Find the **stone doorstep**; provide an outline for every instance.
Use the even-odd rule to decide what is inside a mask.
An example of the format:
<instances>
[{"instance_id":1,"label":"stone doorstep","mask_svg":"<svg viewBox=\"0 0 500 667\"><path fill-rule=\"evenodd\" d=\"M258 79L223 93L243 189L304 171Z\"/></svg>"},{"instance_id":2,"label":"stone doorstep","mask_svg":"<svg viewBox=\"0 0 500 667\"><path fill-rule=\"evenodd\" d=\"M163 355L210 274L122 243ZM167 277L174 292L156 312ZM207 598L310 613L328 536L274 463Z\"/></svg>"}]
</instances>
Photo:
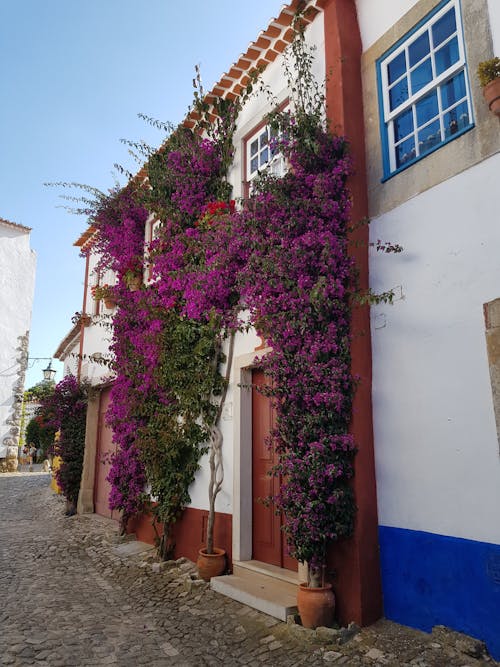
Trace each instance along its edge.
<instances>
[{"instance_id":1,"label":"stone doorstep","mask_svg":"<svg viewBox=\"0 0 500 667\"><path fill-rule=\"evenodd\" d=\"M250 560L246 561L233 561L233 574L239 575L250 571L272 577L276 579L288 582L296 586L299 584L299 576L297 571L293 571L255 560Z\"/></svg>"},{"instance_id":2,"label":"stone doorstep","mask_svg":"<svg viewBox=\"0 0 500 667\"><path fill-rule=\"evenodd\" d=\"M212 589L222 594L278 619L286 622L288 616L297 613L297 588L298 578L296 573L285 571L275 567L274 570L281 570L279 579L275 576L279 573L271 571L268 575L261 572L271 567L261 563L249 568L248 563L243 567L240 562L233 564L235 574L226 576L212 577L210 584ZM289 581L295 574L295 583Z\"/></svg>"}]
</instances>

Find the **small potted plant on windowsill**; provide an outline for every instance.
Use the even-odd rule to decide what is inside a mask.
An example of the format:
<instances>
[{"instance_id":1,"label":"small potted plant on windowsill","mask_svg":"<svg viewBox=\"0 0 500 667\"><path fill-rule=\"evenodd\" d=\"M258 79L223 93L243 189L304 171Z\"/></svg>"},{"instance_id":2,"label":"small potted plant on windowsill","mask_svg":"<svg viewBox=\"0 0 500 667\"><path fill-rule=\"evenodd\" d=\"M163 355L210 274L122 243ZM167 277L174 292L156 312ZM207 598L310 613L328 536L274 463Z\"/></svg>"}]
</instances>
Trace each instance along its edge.
<instances>
[{"instance_id":1,"label":"small potted plant on windowsill","mask_svg":"<svg viewBox=\"0 0 500 667\"><path fill-rule=\"evenodd\" d=\"M498 116L500 116L500 57L493 58L479 63L477 72L480 84L483 89L483 95L488 105L490 110Z\"/></svg>"},{"instance_id":2,"label":"small potted plant on windowsill","mask_svg":"<svg viewBox=\"0 0 500 667\"><path fill-rule=\"evenodd\" d=\"M103 300L106 308L111 309L116 306L116 299L113 287L107 284L101 285L96 285L91 288L92 296L96 301Z\"/></svg>"}]
</instances>

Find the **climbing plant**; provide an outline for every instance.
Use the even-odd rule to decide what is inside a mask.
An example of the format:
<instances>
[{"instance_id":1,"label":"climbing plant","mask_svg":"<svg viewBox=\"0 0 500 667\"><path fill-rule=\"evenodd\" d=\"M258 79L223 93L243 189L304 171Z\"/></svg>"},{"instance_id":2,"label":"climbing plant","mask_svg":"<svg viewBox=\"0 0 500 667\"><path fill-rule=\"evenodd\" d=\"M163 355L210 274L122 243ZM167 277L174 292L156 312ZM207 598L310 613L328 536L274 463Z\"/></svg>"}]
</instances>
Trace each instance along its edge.
<instances>
[{"instance_id":1,"label":"climbing plant","mask_svg":"<svg viewBox=\"0 0 500 667\"><path fill-rule=\"evenodd\" d=\"M325 120L324 96L311 73L312 59L299 15L285 71L292 96L290 110L273 112L268 120L274 130L273 149L282 151L290 170L281 179L264 172L253 184L251 196L235 205L226 176L233 157L233 136L240 108L252 91L252 82L238 101L215 100L210 108L199 87L194 100L199 119L195 128L180 127L171 132L159 151L146 151L147 163L127 187L99 200L90 218L98 233L94 250L100 252L102 265L114 269L118 276L112 350L115 377L108 416L118 448L108 477L112 485L110 506L122 510L124 526L132 515L144 509L149 490L156 501L151 511L165 527L160 549L165 556L169 547L169 528L189 501L189 490L203 453L210 449L210 527L207 539L210 546L215 500L222 483L221 432L218 424L226 390L235 333L253 324L272 349L259 363L270 380L264 390L276 408L277 422L269 443L280 454L275 473L283 477L280 494L272 500L287 517L285 530L293 556L309 562L313 586L320 581L328 543L352 532L356 509L351 484L355 444L349 430L354 383L350 361L350 316L354 299L374 300L378 295L358 294L355 266L349 252L351 201L347 183L352 169L347 140L330 132ZM158 223L154 239L144 248L144 228L151 214ZM129 277L134 274L147 277L147 283L132 289ZM400 248L380 242L380 249L396 251Z\"/></svg>"},{"instance_id":2,"label":"climbing plant","mask_svg":"<svg viewBox=\"0 0 500 667\"><path fill-rule=\"evenodd\" d=\"M79 383L74 376L68 375L55 386L53 393L47 395L42 399L39 414L46 422L47 426L60 433L51 446L51 454L61 458L61 463L56 473L56 478L64 496L74 508L77 503L81 480L85 442L87 401L90 389L89 385L85 383Z\"/></svg>"}]
</instances>

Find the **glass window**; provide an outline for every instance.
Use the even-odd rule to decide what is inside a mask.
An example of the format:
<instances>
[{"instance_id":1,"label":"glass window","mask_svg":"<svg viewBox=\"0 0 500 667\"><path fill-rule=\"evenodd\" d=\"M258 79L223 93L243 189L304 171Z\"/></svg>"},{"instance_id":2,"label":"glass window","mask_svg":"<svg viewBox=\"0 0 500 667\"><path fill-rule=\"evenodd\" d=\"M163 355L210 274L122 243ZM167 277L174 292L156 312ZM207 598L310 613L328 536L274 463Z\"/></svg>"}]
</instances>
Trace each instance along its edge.
<instances>
[{"instance_id":1,"label":"glass window","mask_svg":"<svg viewBox=\"0 0 500 667\"><path fill-rule=\"evenodd\" d=\"M459 0L450 0L441 4L413 31L397 43L389 53L378 61L378 72L381 94L380 104L385 136L384 172L386 177L432 150L461 132L472 127L472 114L461 25Z\"/></svg>"},{"instance_id":2,"label":"glass window","mask_svg":"<svg viewBox=\"0 0 500 667\"><path fill-rule=\"evenodd\" d=\"M408 47L410 67L414 66L416 64L430 52L429 36L426 31L422 36L417 39Z\"/></svg>"},{"instance_id":3,"label":"glass window","mask_svg":"<svg viewBox=\"0 0 500 667\"><path fill-rule=\"evenodd\" d=\"M455 8L452 8L433 24L432 31L434 49L452 34L455 33L457 28L456 23L456 17Z\"/></svg>"},{"instance_id":4,"label":"glass window","mask_svg":"<svg viewBox=\"0 0 500 667\"><path fill-rule=\"evenodd\" d=\"M428 84L433 79L432 66L430 58L429 58L411 72L412 93L415 94L422 88Z\"/></svg>"},{"instance_id":5,"label":"glass window","mask_svg":"<svg viewBox=\"0 0 500 667\"><path fill-rule=\"evenodd\" d=\"M266 126L260 129L246 141L247 151L247 170L246 177L248 181L252 181L258 174L267 171L279 177L285 173L285 161L282 155L278 151L271 140L274 138L275 134L270 127Z\"/></svg>"},{"instance_id":6,"label":"glass window","mask_svg":"<svg viewBox=\"0 0 500 667\"><path fill-rule=\"evenodd\" d=\"M403 73L405 73L407 68L406 63L406 55L404 51L401 53L388 64L388 79L390 84L394 83L397 79L401 77Z\"/></svg>"}]
</instances>

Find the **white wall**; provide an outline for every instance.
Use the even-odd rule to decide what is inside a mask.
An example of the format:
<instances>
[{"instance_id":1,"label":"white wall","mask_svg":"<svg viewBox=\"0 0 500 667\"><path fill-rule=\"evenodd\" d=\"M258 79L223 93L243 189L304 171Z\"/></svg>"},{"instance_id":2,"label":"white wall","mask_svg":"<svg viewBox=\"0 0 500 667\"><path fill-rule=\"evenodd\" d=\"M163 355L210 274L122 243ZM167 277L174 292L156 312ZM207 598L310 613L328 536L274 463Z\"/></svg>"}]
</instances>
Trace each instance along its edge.
<instances>
[{"instance_id":1,"label":"white wall","mask_svg":"<svg viewBox=\"0 0 500 667\"><path fill-rule=\"evenodd\" d=\"M384 239L402 244L405 252L396 256L374 254L370 263L372 288L378 291L401 285L405 298L392 305L372 308L373 391L376 467L380 524L491 542L500 542L500 464L486 351L483 304L500 296L500 230L498 211L498 175L500 171L500 158L499 154L446 181L371 222L371 240Z\"/></svg>"},{"instance_id":2,"label":"white wall","mask_svg":"<svg viewBox=\"0 0 500 667\"><path fill-rule=\"evenodd\" d=\"M417 3L417 0L378 0L375 2L372 0L356 0L358 19L364 52L369 48L408 11ZM439 1L440 0L436 0L436 5Z\"/></svg>"},{"instance_id":3,"label":"white wall","mask_svg":"<svg viewBox=\"0 0 500 667\"><path fill-rule=\"evenodd\" d=\"M233 448L234 422L241 417L234 412L235 396L235 391L239 391L233 365L225 404L220 425L223 436L223 453L224 481L222 489L216 500L216 511L226 513L232 513L233 508L234 446ZM208 486L210 477L208 465L208 454L200 460L200 469L197 474L195 481L190 488L191 506L200 509L208 509ZM235 340L233 360L244 354L253 351L262 342L253 330L246 334L237 334Z\"/></svg>"},{"instance_id":4,"label":"white wall","mask_svg":"<svg viewBox=\"0 0 500 667\"><path fill-rule=\"evenodd\" d=\"M20 364L19 337L29 334L34 288L36 260L35 254L30 248L30 238L29 231L0 223L0 305L2 314L0 320L0 457L4 457L6 450L4 439L13 436L17 446L17 436L10 430L16 426L5 422L11 420L17 405L14 401L14 394L20 381L24 382L24 373Z\"/></svg>"},{"instance_id":5,"label":"white wall","mask_svg":"<svg viewBox=\"0 0 500 667\"><path fill-rule=\"evenodd\" d=\"M87 279L87 292L84 307L85 312L93 316L91 325L83 328L83 339L81 375L81 379L89 379L93 384L97 384L110 377L111 373L108 367L92 361L93 355L109 358L109 348L112 338L112 316L114 311L106 309L103 301L96 303L92 296L91 287L97 283L96 267L98 260L97 255L91 254L89 260L89 269ZM109 270L100 277L100 284L114 285L116 281L115 273Z\"/></svg>"},{"instance_id":6,"label":"white wall","mask_svg":"<svg viewBox=\"0 0 500 667\"><path fill-rule=\"evenodd\" d=\"M489 13L490 17L490 26L492 34L493 42L493 48L495 55L500 56L500 0L488 0Z\"/></svg>"},{"instance_id":7,"label":"white wall","mask_svg":"<svg viewBox=\"0 0 500 667\"><path fill-rule=\"evenodd\" d=\"M403 16L415 5L418 4L418 0L376 0L356 0L357 12L364 52L368 49L383 35ZM488 5L490 17L490 25L493 37L495 55L500 55L500 0L488 0ZM436 6L440 0L436 0Z\"/></svg>"}]
</instances>

